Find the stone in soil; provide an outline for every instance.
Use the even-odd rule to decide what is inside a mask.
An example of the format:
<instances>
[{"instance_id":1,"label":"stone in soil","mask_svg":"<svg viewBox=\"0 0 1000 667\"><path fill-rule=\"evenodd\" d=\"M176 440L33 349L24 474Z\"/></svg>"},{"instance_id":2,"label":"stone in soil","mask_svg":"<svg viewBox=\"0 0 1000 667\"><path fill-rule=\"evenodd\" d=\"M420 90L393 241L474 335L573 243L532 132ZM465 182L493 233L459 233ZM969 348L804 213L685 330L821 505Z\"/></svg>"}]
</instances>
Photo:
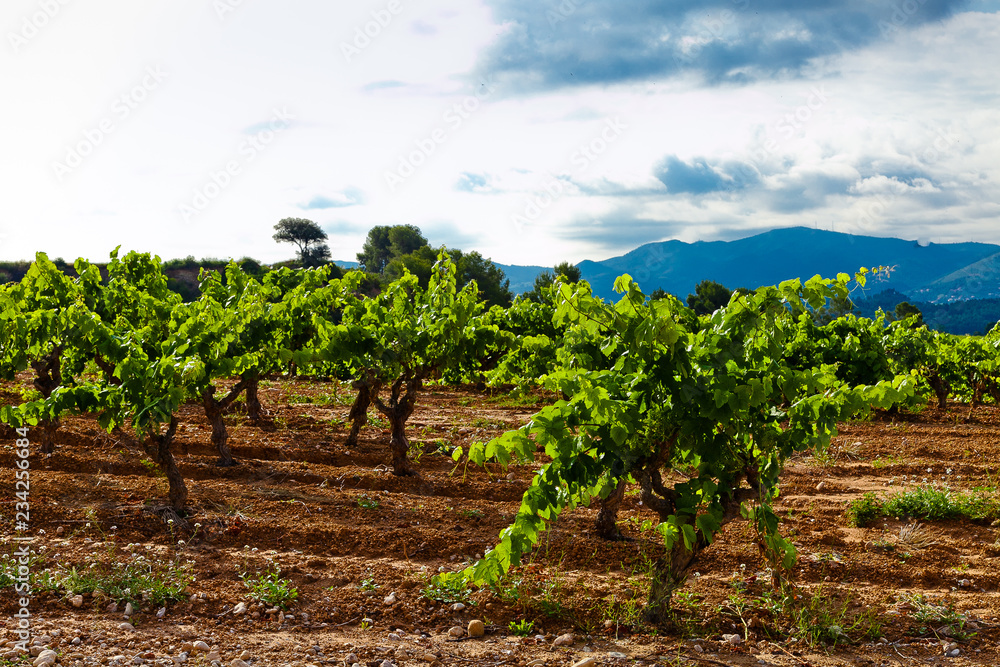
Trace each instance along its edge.
<instances>
[{"instance_id":1,"label":"stone in soil","mask_svg":"<svg viewBox=\"0 0 1000 667\"><path fill-rule=\"evenodd\" d=\"M572 633L566 633L559 636L553 641L553 646L557 647L562 646L570 646L574 643L575 639Z\"/></svg>"}]
</instances>

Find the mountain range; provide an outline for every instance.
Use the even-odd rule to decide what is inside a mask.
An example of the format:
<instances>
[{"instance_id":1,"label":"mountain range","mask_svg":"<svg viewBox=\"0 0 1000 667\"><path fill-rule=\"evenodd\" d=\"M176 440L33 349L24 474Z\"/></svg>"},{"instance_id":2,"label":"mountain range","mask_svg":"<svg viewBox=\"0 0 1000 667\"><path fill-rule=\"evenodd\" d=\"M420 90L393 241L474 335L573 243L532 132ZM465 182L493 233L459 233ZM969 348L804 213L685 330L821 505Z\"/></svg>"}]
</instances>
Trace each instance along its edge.
<instances>
[{"instance_id":1,"label":"mountain range","mask_svg":"<svg viewBox=\"0 0 1000 667\"><path fill-rule=\"evenodd\" d=\"M713 280L731 289L775 284L791 278L807 279L817 274L831 278L842 272L852 274L862 267L889 267L887 274L868 282L869 293L893 289L921 302L936 303L1000 297L1000 246L983 243L923 244L913 240L862 236L801 227L773 230L738 240L688 243L676 240L646 244L623 255L599 261L585 260L577 264L583 278L590 283L595 294L608 299L616 298L613 288L614 280L623 273L631 274L646 294L660 288L683 299L703 280ZM534 278L549 267L498 265L506 273L515 295L532 289Z\"/></svg>"}]
</instances>

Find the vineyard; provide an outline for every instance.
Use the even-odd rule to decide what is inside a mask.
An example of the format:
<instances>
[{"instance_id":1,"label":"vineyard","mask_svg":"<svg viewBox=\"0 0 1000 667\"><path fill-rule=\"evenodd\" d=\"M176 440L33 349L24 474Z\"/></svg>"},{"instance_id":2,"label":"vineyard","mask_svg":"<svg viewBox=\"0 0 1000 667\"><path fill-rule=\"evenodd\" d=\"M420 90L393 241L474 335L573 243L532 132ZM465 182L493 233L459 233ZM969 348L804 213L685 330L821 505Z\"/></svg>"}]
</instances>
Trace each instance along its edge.
<instances>
[{"instance_id":1,"label":"vineyard","mask_svg":"<svg viewBox=\"0 0 1000 667\"><path fill-rule=\"evenodd\" d=\"M409 273L375 293L360 272L332 279L326 269L278 269L257 280L232 263L222 272L203 272L198 299L186 302L169 289L156 256L114 253L106 269L78 260L70 276L40 254L21 282L0 286L0 468L4 471L2 613L15 618L20 567L27 566L34 631L67 664L174 664L180 657L195 664L643 664L909 664L931 659L979 663L998 659L1000 469L1000 326L981 338L944 335L910 321L841 317L821 326L815 314L865 285L867 271L734 293L728 305L701 317L670 295L651 300L627 275L617 280L618 302L596 299L586 283L555 282L538 300L518 299L510 308L485 308L474 282L459 289L454 264L442 253L426 282ZM0 665L25 663L13 623Z\"/></svg>"}]
</instances>

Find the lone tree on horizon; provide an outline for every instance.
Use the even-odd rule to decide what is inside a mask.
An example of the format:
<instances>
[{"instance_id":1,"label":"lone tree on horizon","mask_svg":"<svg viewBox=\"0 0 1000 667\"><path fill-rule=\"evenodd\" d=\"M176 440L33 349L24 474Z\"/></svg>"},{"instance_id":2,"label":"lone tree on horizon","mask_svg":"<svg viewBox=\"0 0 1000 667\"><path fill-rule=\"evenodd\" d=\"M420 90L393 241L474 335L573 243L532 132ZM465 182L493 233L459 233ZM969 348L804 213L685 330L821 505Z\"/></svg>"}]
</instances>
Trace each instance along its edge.
<instances>
[{"instance_id":1,"label":"lone tree on horizon","mask_svg":"<svg viewBox=\"0 0 1000 667\"><path fill-rule=\"evenodd\" d=\"M284 218L277 223L274 228L276 232L273 236L274 241L294 243L298 248L299 261L303 267L315 267L329 262L331 257L330 248L325 242L329 236L315 222L302 218Z\"/></svg>"}]
</instances>

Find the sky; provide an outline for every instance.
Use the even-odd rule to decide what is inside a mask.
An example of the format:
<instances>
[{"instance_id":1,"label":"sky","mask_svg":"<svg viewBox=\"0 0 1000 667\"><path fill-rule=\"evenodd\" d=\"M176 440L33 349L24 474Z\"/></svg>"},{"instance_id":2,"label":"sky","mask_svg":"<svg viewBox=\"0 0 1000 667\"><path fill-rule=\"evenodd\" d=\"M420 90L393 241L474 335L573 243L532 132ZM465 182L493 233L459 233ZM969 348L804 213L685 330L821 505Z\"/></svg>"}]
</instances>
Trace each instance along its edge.
<instances>
[{"instance_id":1,"label":"sky","mask_svg":"<svg viewBox=\"0 0 1000 667\"><path fill-rule=\"evenodd\" d=\"M0 9L0 133L0 260L31 259L38 250L54 257L105 260L115 246L175 257L252 257L268 262L291 258L295 247L273 242L274 225L286 216L312 219L328 233L333 258L352 261L374 225L414 224L433 244L472 250L503 264L540 265L610 258L652 241L733 240L778 227L801 226L935 243L1000 240L1000 0L617 0L325 0L4 0Z\"/></svg>"}]
</instances>

